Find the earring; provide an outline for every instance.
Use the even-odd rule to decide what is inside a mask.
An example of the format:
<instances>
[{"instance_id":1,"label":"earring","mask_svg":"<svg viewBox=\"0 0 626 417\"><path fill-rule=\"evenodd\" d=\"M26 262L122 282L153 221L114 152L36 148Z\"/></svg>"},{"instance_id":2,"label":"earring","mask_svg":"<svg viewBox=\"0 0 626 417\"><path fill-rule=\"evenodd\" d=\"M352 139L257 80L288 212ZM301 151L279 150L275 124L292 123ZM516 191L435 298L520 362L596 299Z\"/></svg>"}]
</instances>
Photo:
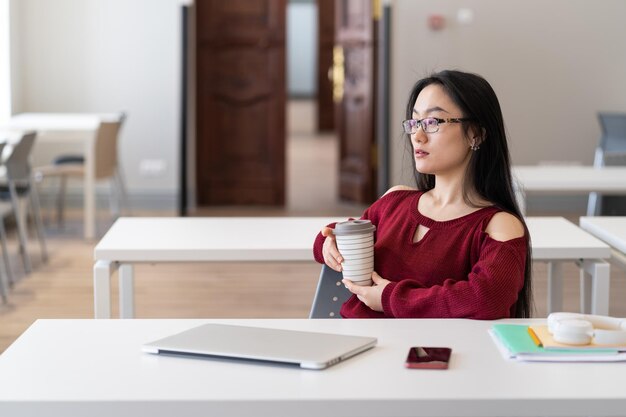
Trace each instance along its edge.
<instances>
[{"instance_id":1,"label":"earring","mask_svg":"<svg viewBox=\"0 0 626 417\"><path fill-rule=\"evenodd\" d=\"M475 143L477 142L473 141L470 147L471 150L475 152L476 151L480 149L480 146Z\"/></svg>"}]
</instances>

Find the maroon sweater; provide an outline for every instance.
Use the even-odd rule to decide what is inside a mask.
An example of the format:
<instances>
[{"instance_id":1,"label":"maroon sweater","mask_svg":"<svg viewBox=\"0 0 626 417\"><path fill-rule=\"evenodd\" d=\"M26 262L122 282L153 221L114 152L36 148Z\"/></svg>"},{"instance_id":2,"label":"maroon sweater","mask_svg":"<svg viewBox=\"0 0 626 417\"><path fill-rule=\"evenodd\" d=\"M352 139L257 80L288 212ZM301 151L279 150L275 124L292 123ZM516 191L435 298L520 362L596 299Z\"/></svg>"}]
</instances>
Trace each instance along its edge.
<instances>
[{"instance_id":1,"label":"maroon sweater","mask_svg":"<svg viewBox=\"0 0 626 417\"><path fill-rule=\"evenodd\" d=\"M375 271L382 277L392 282L385 287L382 296L383 313L373 311L354 295L342 306L341 315L346 318L457 318L494 319L511 317L518 294L523 286L527 245L525 236L502 242L493 239L484 231L494 214L502 210L491 206L450 221L436 221L421 214L417 208L422 191L396 191L383 196L365 211L362 218L371 220L377 228L375 235ZM323 263L322 248L325 238L319 233L314 244L314 256L319 263ZM413 237L419 224L430 229L419 242L413 242Z\"/></svg>"}]
</instances>

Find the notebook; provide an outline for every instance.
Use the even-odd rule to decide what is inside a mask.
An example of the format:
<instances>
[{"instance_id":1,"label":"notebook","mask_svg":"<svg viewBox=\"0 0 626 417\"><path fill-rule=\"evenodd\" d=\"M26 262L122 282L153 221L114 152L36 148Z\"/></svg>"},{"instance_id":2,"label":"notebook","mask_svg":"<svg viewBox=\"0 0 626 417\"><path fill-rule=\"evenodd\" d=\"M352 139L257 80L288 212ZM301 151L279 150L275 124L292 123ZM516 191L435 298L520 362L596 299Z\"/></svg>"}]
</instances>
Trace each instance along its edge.
<instances>
[{"instance_id":1,"label":"notebook","mask_svg":"<svg viewBox=\"0 0 626 417\"><path fill-rule=\"evenodd\" d=\"M239 359L293 365L306 369L323 369L356 355L375 346L377 342L377 338L325 333L321 333L219 324L207 324L146 344L142 346L144 352L155 354L171 354L230 359Z\"/></svg>"}]
</instances>

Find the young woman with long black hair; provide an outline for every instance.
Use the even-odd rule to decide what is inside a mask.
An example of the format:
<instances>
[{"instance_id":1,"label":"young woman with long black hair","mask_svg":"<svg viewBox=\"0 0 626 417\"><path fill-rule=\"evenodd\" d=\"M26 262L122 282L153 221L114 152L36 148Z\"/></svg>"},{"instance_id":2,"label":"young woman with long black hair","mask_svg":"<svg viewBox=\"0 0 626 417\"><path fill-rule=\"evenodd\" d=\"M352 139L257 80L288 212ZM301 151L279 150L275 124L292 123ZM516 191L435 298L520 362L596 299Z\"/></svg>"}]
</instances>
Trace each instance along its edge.
<instances>
[{"instance_id":1,"label":"young woman with long black hair","mask_svg":"<svg viewBox=\"0 0 626 417\"><path fill-rule=\"evenodd\" d=\"M529 234L514 197L510 167L510 159L502 114L497 97L489 83L478 75L456 71L442 71L418 81L411 91L403 127L412 149L416 188L396 185L364 212L362 218L371 220L377 228L375 235L375 271L372 275L373 286L358 286L344 279L345 286L354 294L341 308L342 317L455 318L492 319L531 316L531 251ZM338 251L332 231L333 224L322 229L314 244L315 259L340 272L343 259Z\"/></svg>"}]
</instances>

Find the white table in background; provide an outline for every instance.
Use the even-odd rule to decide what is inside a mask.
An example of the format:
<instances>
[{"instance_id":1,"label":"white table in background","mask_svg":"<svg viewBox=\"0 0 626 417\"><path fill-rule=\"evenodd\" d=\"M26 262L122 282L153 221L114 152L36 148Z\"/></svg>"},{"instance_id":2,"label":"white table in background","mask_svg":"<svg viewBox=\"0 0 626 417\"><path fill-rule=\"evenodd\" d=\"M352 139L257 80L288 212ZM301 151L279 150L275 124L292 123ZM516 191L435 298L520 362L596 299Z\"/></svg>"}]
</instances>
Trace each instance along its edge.
<instances>
[{"instance_id":1,"label":"white table in background","mask_svg":"<svg viewBox=\"0 0 626 417\"><path fill-rule=\"evenodd\" d=\"M611 261L619 264L622 268L626 268L626 216L599 216L597 217L581 217L579 223L581 228L605 242L612 248Z\"/></svg>"},{"instance_id":2,"label":"white table in background","mask_svg":"<svg viewBox=\"0 0 626 417\"><path fill-rule=\"evenodd\" d=\"M240 261L313 261L313 240L322 227L332 222L346 220L346 218L309 217L199 217L173 218L118 218L94 249L94 302L96 318L111 318L110 281L117 268L119 277L120 318L134 318L134 293L133 264L141 263Z\"/></svg>"},{"instance_id":3,"label":"white table in background","mask_svg":"<svg viewBox=\"0 0 626 417\"><path fill-rule=\"evenodd\" d=\"M240 417L247 416L293 417L346 416L370 417L391 416L553 416L590 417L623 416L626 406L626 363L524 363L503 359L487 332L494 322L466 320L311 320L304 319L236 320L38 320L0 356L0 415L9 417L42 416L56 417L111 416L189 417L202 416ZM325 370L317 371L274 365L150 355L141 351L142 344L209 322L299 330L373 336L379 339L376 347ZM427 370L405 369L404 362L410 346L445 346L453 348L449 370Z\"/></svg>"},{"instance_id":4,"label":"white table in background","mask_svg":"<svg viewBox=\"0 0 626 417\"><path fill-rule=\"evenodd\" d=\"M84 235L86 239L95 239L95 214L96 210L95 177L95 150L94 145L97 132L101 121L114 122L119 120L119 114L48 113L22 113L12 117L5 127L18 130L33 130L38 132L36 142L78 142L83 144L85 163L84 188Z\"/></svg>"},{"instance_id":5,"label":"white table in background","mask_svg":"<svg viewBox=\"0 0 626 417\"><path fill-rule=\"evenodd\" d=\"M607 315L609 311L610 265L606 261L610 258L611 250L608 245L580 228L563 217L526 217L526 223L530 231L533 261L548 262L548 282L547 309L548 313L563 310L562 298L563 290L563 262L576 262L580 269L580 281L581 285L580 302L580 312Z\"/></svg>"},{"instance_id":6,"label":"white table in background","mask_svg":"<svg viewBox=\"0 0 626 417\"><path fill-rule=\"evenodd\" d=\"M218 218L121 218L116 221L94 249L94 318L111 318L110 284L114 271L118 270L119 280L120 318L134 318L134 288L133 265L139 263L238 261L313 261L312 247L314 238L322 226L345 218L310 217ZM531 217L526 219L531 236L534 261L548 262L549 281L548 311L562 311L562 262L578 262L582 272L591 276L591 305L583 305L581 310L604 314L608 314L609 264L602 260L610 257L609 246L585 232L572 223L561 217Z\"/></svg>"},{"instance_id":7,"label":"white table in background","mask_svg":"<svg viewBox=\"0 0 626 417\"><path fill-rule=\"evenodd\" d=\"M626 167L620 166L614 166L598 168L591 166L538 166L514 166L512 170L516 188L516 197L522 213L526 213L526 194L536 193L553 195L558 194L586 194L592 192L611 194L626 194Z\"/></svg>"}]
</instances>

